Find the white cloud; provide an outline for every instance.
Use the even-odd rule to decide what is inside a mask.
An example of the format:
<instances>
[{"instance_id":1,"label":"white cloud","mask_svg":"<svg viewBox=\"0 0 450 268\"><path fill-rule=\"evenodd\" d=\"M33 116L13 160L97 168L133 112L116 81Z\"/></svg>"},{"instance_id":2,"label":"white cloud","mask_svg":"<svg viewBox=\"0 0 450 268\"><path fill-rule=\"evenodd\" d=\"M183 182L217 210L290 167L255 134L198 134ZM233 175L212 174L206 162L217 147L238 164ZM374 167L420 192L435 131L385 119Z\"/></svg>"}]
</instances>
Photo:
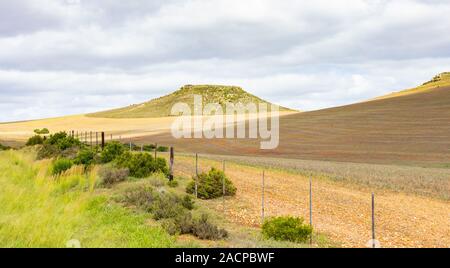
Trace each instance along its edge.
<instances>
[{"instance_id":1,"label":"white cloud","mask_svg":"<svg viewBox=\"0 0 450 268\"><path fill-rule=\"evenodd\" d=\"M413 86L428 79L438 72L450 70L450 36L447 32L450 27L450 4L446 1L418 1L410 0L388 1L366 1L362 0L342 1L206 0L174 1L119 1L49 0L43 1L22 0L0 3L0 122L86 112L140 102L169 92L184 84L208 83L240 85L257 95L290 107L307 110L346 104L374 97L391 91Z\"/></svg>"}]
</instances>

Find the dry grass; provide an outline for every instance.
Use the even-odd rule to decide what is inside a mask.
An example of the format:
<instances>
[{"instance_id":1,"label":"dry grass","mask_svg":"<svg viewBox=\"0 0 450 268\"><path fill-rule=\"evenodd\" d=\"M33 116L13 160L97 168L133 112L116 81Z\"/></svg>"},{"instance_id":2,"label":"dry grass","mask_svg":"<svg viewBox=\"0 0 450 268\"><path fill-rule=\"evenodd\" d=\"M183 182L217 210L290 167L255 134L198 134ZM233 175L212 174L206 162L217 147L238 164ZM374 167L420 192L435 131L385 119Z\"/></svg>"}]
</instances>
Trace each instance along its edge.
<instances>
[{"instance_id":1,"label":"dry grass","mask_svg":"<svg viewBox=\"0 0 450 268\"><path fill-rule=\"evenodd\" d=\"M264 167L268 169L280 169L290 173L296 174L308 177L323 178L337 182L346 187L358 187L379 189L431 197L450 201L450 170L442 168L426 168L409 166L369 164L359 163L337 162L326 161L260 157L207 155L208 159L218 160L223 161L223 160L246 164L251 166Z\"/></svg>"}]
</instances>

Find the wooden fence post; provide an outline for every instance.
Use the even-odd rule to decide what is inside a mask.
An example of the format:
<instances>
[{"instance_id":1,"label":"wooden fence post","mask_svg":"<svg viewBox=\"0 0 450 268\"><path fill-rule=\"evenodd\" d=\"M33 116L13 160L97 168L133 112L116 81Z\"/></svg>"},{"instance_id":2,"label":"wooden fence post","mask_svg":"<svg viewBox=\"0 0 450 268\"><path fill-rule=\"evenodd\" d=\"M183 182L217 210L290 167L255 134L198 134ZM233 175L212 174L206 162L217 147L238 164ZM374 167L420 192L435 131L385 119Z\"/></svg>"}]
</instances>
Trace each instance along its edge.
<instances>
[{"instance_id":1,"label":"wooden fence post","mask_svg":"<svg viewBox=\"0 0 450 268\"><path fill-rule=\"evenodd\" d=\"M105 145L105 132L101 132L101 145L102 151L104 149Z\"/></svg>"},{"instance_id":2,"label":"wooden fence post","mask_svg":"<svg viewBox=\"0 0 450 268\"><path fill-rule=\"evenodd\" d=\"M170 171L169 180L172 181L174 177L173 173L174 157L174 147L170 147Z\"/></svg>"},{"instance_id":3,"label":"wooden fence post","mask_svg":"<svg viewBox=\"0 0 450 268\"><path fill-rule=\"evenodd\" d=\"M374 248L376 247L376 243L375 229L375 206L374 193L372 193L372 224L372 247Z\"/></svg>"},{"instance_id":4,"label":"wooden fence post","mask_svg":"<svg viewBox=\"0 0 450 268\"><path fill-rule=\"evenodd\" d=\"M96 132L96 146L97 148L99 144L98 133L99 132Z\"/></svg>"},{"instance_id":5,"label":"wooden fence post","mask_svg":"<svg viewBox=\"0 0 450 268\"><path fill-rule=\"evenodd\" d=\"M90 138L90 146L92 150L93 145L92 132L91 130L89 134Z\"/></svg>"},{"instance_id":6,"label":"wooden fence post","mask_svg":"<svg viewBox=\"0 0 450 268\"><path fill-rule=\"evenodd\" d=\"M155 159L157 159L157 151L158 145L159 144L155 143L154 156Z\"/></svg>"}]
</instances>

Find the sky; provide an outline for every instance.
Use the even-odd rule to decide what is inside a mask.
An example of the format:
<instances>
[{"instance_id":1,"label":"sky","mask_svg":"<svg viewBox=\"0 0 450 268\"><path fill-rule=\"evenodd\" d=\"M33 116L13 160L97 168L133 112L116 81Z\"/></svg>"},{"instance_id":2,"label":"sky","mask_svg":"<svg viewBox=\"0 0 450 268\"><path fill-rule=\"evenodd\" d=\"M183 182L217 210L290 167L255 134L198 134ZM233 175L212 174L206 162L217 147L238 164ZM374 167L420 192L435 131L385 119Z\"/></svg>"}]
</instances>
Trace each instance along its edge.
<instances>
[{"instance_id":1,"label":"sky","mask_svg":"<svg viewBox=\"0 0 450 268\"><path fill-rule=\"evenodd\" d=\"M0 1L0 122L34 119L91 112L143 102L169 93L186 84L219 84L240 86L251 93L277 104L305 111L349 104L415 86L429 80L436 74L450 70L450 1L442 0L417 1L411 0L345 0L337 1L321 0L309 1L287 0L162 0L123 1L115 0L17 0L13 1Z\"/></svg>"}]
</instances>

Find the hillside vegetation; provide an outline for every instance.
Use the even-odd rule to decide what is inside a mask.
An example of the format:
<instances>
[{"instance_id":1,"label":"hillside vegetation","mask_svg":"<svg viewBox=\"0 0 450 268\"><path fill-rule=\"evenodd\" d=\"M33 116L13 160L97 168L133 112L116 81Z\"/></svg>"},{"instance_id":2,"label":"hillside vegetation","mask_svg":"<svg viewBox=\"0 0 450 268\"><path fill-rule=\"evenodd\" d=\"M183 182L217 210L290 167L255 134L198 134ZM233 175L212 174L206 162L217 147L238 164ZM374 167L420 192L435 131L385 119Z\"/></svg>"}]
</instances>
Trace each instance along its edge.
<instances>
[{"instance_id":1,"label":"hillside vegetation","mask_svg":"<svg viewBox=\"0 0 450 268\"><path fill-rule=\"evenodd\" d=\"M178 102L186 103L193 109L194 95L203 95L203 104L212 103L219 103L224 109L226 103L265 103L270 104L270 103L251 94L239 87L233 86L211 85L185 85L178 90L170 94L144 103L131 105L127 107L89 114L87 115L92 117L115 118L134 118L157 117L171 116L171 108ZM280 111L289 111L291 110L280 106Z\"/></svg>"},{"instance_id":2,"label":"hillside vegetation","mask_svg":"<svg viewBox=\"0 0 450 268\"><path fill-rule=\"evenodd\" d=\"M417 87L396 92L394 92L390 94L376 98L374 99L376 100L402 96L412 94L423 92L434 88L446 87L450 86L450 72L444 72L437 75L430 80Z\"/></svg>"}]
</instances>

